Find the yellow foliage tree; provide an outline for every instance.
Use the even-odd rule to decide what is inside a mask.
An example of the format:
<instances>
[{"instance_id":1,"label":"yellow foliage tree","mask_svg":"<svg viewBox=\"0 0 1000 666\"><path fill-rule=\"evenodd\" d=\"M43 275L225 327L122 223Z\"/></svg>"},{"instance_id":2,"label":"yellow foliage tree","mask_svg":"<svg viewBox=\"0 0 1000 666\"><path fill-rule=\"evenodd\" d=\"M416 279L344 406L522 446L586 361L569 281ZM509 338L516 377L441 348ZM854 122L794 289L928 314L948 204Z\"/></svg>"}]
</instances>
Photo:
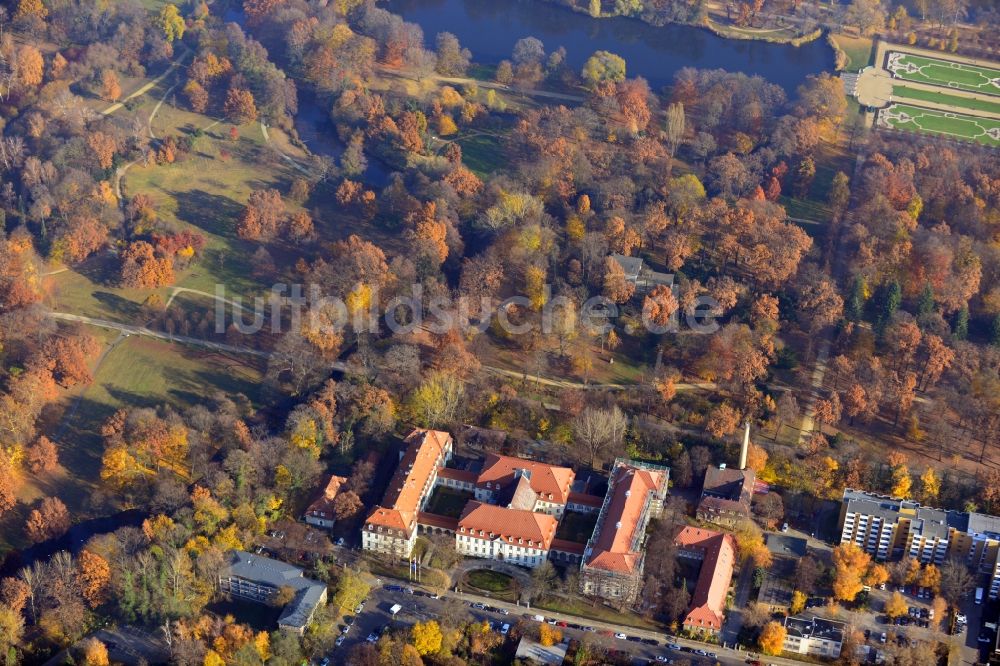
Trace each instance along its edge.
<instances>
[{"instance_id":1,"label":"yellow foliage tree","mask_svg":"<svg viewBox=\"0 0 1000 666\"><path fill-rule=\"evenodd\" d=\"M888 581L889 577L889 571L883 564L874 564L869 567L864 580L865 584L872 587L876 587Z\"/></svg>"},{"instance_id":2,"label":"yellow foliage tree","mask_svg":"<svg viewBox=\"0 0 1000 666\"><path fill-rule=\"evenodd\" d=\"M107 648L104 643L95 638L90 638L85 641L83 645L83 662L84 666L107 666L110 664Z\"/></svg>"},{"instance_id":3,"label":"yellow foliage tree","mask_svg":"<svg viewBox=\"0 0 1000 666\"><path fill-rule=\"evenodd\" d=\"M443 635L437 622L433 620L423 622L418 622L414 624L411 630L411 643L422 656L434 654L440 651L443 639Z\"/></svg>"},{"instance_id":4,"label":"yellow foliage tree","mask_svg":"<svg viewBox=\"0 0 1000 666\"><path fill-rule=\"evenodd\" d=\"M761 651L768 655L780 655L783 650L784 643L787 633L785 627L776 621L772 621L764 626L758 639L758 643Z\"/></svg>"},{"instance_id":5,"label":"yellow foliage tree","mask_svg":"<svg viewBox=\"0 0 1000 666\"><path fill-rule=\"evenodd\" d=\"M911 496L912 479L910 475L908 467L904 464L897 464L892 471L892 488L891 493L894 498L907 499Z\"/></svg>"},{"instance_id":6,"label":"yellow foliage tree","mask_svg":"<svg viewBox=\"0 0 1000 666\"><path fill-rule=\"evenodd\" d=\"M908 608L906 600L899 592L894 592L887 601L884 610L885 614L892 619L906 615L908 612Z\"/></svg>"},{"instance_id":7,"label":"yellow foliage tree","mask_svg":"<svg viewBox=\"0 0 1000 666\"><path fill-rule=\"evenodd\" d=\"M939 568L933 564L926 564L920 578L920 585L929 588L932 592L937 593L939 590L941 582L941 573Z\"/></svg>"},{"instance_id":8,"label":"yellow foliage tree","mask_svg":"<svg viewBox=\"0 0 1000 666\"><path fill-rule=\"evenodd\" d=\"M164 33L165 38L169 42L182 38L186 29L186 25L175 4L167 4L162 9L159 16L159 24Z\"/></svg>"},{"instance_id":9,"label":"yellow foliage tree","mask_svg":"<svg viewBox=\"0 0 1000 666\"><path fill-rule=\"evenodd\" d=\"M562 632L557 628L546 623L542 623L539 628L539 642L546 647L555 645L562 641Z\"/></svg>"},{"instance_id":10,"label":"yellow foliage tree","mask_svg":"<svg viewBox=\"0 0 1000 666\"><path fill-rule=\"evenodd\" d=\"M48 11L41 0L20 0L17 10L15 13L15 19L22 19L32 17L36 17L40 19L45 19L48 15Z\"/></svg>"},{"instance_id":11,"label":"yellow foliage tree","mask_svg":"<svg viewBox=\"0 0 1000 666\"><path fill-rule=\"evenodd\" d=\"M790 615L795 615L804 610L807 599L807 596L803 591L795 590L792 595L790 610Z\"/></svg>"},{"instance_id":12,"label":"yellow foliage tree","mask_svg":"<svg viewBox=\"0 0 1000 666\"><path fill-rule=\"evenodd\" d=\"M853 543L845 543L833 549L834 575L833 588L835 600L852 601L863 588L862 577L867 571L870 561L870 556Z\"/></svg>"},{"instance_id":13,"label":"yellow foliage tree","mask_svg":"<svg viewBox=\"0 0 1000 666\"><path fill-rule=\"evenodd\" d=\"M930 504L936 501L940 493L940 483L932 467L928 467L924 473L920 478L921 486L921 490L924 502Z\"/></svg>"},{"instance_id":14,"label":"yellow foliage tree","mask_svg":"<svg viewBox=\"0 0 1000 666\"><path fill-rule=\"evenodd\" d=\"M530 302L532 308L539 312L545 304L546 300L545 288L546 272L544 268L533 265L527 268L525 272L525 282L526 294Z\"/></svg>"},{"instance_id":15,"label":"yellow foliage tree","mask_svg":"<svg viewBox=\"0 0 1000 666\"><path fill-rule=\"evenodd\" d=\"M442 114L437 118L437 129L440 136L449 136L457 133L458 128L455 122L450 115Z\"/></svg>"}]
</instances>

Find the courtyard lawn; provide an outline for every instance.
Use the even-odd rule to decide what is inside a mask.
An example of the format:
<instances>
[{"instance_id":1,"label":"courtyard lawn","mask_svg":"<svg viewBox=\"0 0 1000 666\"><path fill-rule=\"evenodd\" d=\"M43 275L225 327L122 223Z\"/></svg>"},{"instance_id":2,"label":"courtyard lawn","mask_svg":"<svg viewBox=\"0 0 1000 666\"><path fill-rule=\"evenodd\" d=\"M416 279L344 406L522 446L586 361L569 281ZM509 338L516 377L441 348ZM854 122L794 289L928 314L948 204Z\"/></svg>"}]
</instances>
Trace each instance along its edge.
<instances>
[{"instance_id":1,"label":"courtyard lawn","mask_svg":"<svg viewBox=\"0 0 1000 666\"><path fill-rule=\"evenodd\" d=\"M901 100L916 100L933 102L939 104L952 106L962 109L984 111L1000 115L1000 101L990 101L965 97L942 91L932 91L901 85L893 86L893 98Z\"/></svg>"},{"instance_id":2,"label":"courtyard lawn","mask_svg":"<svg viewBox=\"0 0 1000 666\"><path fill-rule=\"evenodd\" d=\"M992 119L928 109L904 104L894 104L878 113L878 124L895 129L928 134L968 141L974 141L990 147L1000 147L1000 119Z\"/></svg>"},{"instance_id":3,"label":"courtyard lawn","mask_svg":"<svg viewBox=\"0 0 1000 666\"><path fill-rule=\"evenodd\" d=\"M598 515L597 512L591 513L583 513L572 511L565 511L557 529L556 538L572 541L585 544L592 536Z\"/></svg>"},{"instance_id":4,"label":"courtyard lawn","mask_svg":"<svg viewBox=\"0 0 1000 666\"><path fill-rule=\"evenodd\" d=\"M438 486L434 491L426 506L425 511L433 514L445 516L457 519L461 514L468 501L474 498L474 494L470 492L455 489L442 486Z\"/></svg>"},{"instance_id":5,"label":"courtyard lawn","mask_svg":"<svg viewBox=\"0 0 1000 666\"><path fill-rule=\"evenodd\" d=\"M995 95L1000 95L1000 68L989 68L945 59L941 59L891 51L888 55L887 69L900 79L921 82L949 88Z\"/></svg>"},{"instance_id":6,"label":"courtyard lawn","mask_svg":"<svg viewBox=\"0 0 1000 666\"><path fill-rule=\"evenodd\" d=\"M481 569L468 572L465 577L464 582L471 592L482 594L491 598L507 601L512 603L516 601L516 593L514 581L512 577L499 572Z\"/></svg>"},{"instance_id":7,"label":"courtyard lawn","mask_svg":"<svg viewBox=\"0 0 1000 666\"><path fill-rule=\"evenodd\" d=\"M512 577L502 573L494 571L482 569L478 569L469 572L466 577L465 581L468 585L477 589L495 594L506 592L511 590L513 586L513 581Z\"/></svg>"}]
</instances>

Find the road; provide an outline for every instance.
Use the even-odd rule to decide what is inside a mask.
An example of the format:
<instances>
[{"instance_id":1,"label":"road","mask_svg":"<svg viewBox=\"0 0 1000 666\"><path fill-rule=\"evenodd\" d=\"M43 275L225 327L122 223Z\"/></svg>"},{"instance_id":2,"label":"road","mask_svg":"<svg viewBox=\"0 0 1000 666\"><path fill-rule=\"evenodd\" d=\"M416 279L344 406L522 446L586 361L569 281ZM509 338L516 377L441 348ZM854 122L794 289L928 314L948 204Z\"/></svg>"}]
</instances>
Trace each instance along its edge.
<instances>
[{"instance_id":1,"label":"road","mask_svg":"<svg viewBox=\"0 0 1000 666\"><path fill-rule=\"evenodd\" d=\"M264 351L209 341L196 338L157 331L152 330L144 326L131 325L69 313L55 312L49 312L47 316L57 320L74 322L118 331L128 335L136 335L207 348L214 351L254 355L260 357L268 357L269 353Z\"/></svg>"},{"instance_id":2,"label":"road","mask_svg":"<svg viewBox=\"0 0 1000 666\"><path fill-rule=\"evenodd\" d=\"M420 621L448 616L456 619L481 620L509 623L512 627L519 622L530 625L535 623L530 618L537 612L547 618L597 629L593 632L567 627L561 628L565 638L582 639L586 636L610 649L624 650L633 656L634 663L644 664L660 655L676 659L684 658L697 665L720 664L731 666L745 664L748 653L678 638L668 637L663 633L622 627L544 610L536 610L469 594L448 592L438 599L431 598L428 593L417 595L386 591L382 585L376 585L366 601L364 610L356 616L343 645L334 649L330 656L332 663L338 663L354 645L364 641L368 635L386 626L406 627ZM673 651L665 647L669 641L691 650L699 649L717 653L717 659L697 656L691 651ZM622 631L632 638L656 640L660 645L651 645L633 640L622 640L612 637L617 631ZM507 610L509 614L473 609L470 604L479 602L500 609ZM763 661L783 666L790 666L802 663L789 659L770 657ZM404 607L395 618L390 616L388 608L397 603Z\"/></svg>"}]
</instances>

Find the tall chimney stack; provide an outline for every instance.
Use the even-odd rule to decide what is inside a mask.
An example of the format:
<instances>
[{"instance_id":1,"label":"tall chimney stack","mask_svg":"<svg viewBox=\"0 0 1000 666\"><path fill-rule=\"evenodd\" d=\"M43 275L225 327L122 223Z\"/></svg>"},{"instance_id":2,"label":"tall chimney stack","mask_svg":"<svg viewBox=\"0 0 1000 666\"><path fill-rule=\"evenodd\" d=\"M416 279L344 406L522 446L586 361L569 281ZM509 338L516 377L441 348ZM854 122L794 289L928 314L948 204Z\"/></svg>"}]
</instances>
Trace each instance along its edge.
<instances>
[{"instance_id":1,"label":"tall chimney stack","mask_svg":"<svg viewBox=\"0 0 1000 666\"><path fill-rule=\"evenodd\" d=\"M750 422L749 418L745 422L745 427L743 440L740 454L739 465L739 470L745 470L747 463L748 449L750 441Z\"/></svg>"}]
</instances>

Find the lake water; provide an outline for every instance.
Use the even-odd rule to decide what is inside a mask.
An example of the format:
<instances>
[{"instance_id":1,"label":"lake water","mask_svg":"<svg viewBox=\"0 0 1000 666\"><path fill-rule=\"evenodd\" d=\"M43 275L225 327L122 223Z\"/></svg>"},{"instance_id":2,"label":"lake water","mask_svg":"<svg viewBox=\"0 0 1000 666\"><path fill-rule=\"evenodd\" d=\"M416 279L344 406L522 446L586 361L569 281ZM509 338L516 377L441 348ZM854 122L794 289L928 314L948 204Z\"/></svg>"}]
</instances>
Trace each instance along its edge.
<instances>
[{"instance_id":1,"label":"lake water","mask_svg":"<svg viewBox=\"0 0 1000 666\"><path fill-rule=\"evenodd\" d=\"M568 64L578 71L595 50L608 50L626 59L628 77L643 76L655 91L672 82L674 72L685 66L707 69L719 68L761 76L781 86L790 94L809 75L833 68L833 53L824 40L819 39L800 47L756 41L732 40L719 37L704 29L674 24L657 27L629 18L594 18L539 0L390 0L381 6L424 28L426 46L433 48L437 32L451 32L472 52L474 62L495 63L510 57L514 42L523 37L532 36L542 40L548 53L562 46L566 48Z\"/></svg>"}]
</instances>

